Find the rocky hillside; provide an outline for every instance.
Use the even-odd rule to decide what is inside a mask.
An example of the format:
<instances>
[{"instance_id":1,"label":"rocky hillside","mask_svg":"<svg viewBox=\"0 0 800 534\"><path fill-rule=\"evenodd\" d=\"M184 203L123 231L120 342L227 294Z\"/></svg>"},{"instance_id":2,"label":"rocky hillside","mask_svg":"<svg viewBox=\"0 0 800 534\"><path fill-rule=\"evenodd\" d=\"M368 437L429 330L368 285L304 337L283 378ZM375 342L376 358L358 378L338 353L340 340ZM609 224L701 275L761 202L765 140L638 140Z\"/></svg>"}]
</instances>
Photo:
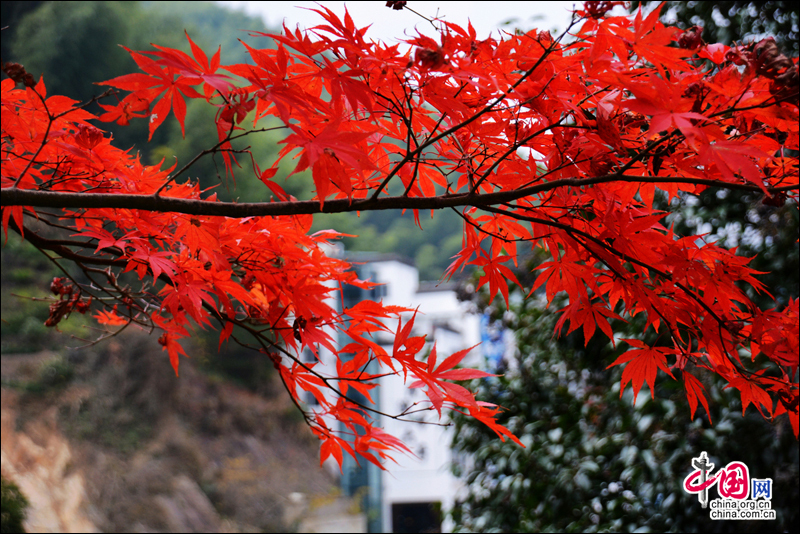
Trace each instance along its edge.
<instances>
[{"instance_id":1,"label":"rocky hillside","mask_svg":"<svg viewBox=\"0 0 800 534\"><path fill-rule=\"evenodd\" d=\"M334 477L319 467L318 446L289 399L277 386L273 396L258 395L202 370L189 360L181 362L181 376L176 378L154 338L132 333L84 350L2 356L2 475L18 484L31 503L26 524L27 531L139 531L216 531L241 532L298 530L302 519L319 521L312 511L329 509L338 492Z\"/></svg>"}]
</instances>

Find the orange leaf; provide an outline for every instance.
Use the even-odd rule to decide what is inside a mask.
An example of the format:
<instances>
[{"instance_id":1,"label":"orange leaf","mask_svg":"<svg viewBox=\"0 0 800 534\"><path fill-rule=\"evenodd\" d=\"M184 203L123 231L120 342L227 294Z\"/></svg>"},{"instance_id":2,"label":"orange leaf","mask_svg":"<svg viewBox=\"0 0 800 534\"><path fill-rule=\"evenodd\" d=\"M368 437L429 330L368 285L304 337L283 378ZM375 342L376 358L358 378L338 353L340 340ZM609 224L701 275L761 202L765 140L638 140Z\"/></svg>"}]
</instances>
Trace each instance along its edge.
<instances>
[{"instance_id":1,"label":"orange leaf","mask_svg":"<svg viewBox=\"0 0 800 534\"><path fill-rule=\"evenodd\" d=\"M117 314L117 306L115 305L113 309L109 312L105 310L100 310L93 317L97 319L98 323L113 326L119 326L127 324L129 322L125 318L121 317Z\"/></svg>"}]
</instances>

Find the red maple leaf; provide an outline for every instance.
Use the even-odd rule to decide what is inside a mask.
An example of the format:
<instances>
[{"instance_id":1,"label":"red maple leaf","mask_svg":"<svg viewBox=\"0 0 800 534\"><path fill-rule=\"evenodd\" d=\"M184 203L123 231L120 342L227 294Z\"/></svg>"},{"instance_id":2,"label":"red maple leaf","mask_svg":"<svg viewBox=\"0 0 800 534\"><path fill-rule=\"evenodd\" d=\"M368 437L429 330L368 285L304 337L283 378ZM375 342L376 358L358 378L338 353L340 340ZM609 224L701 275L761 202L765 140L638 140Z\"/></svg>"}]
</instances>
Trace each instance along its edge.
<instances>
[{"instance_id":1,"label":"red maple leaf","mask_svg":"<svg viewBox=\"0 0 800 534\"><path fill-rule=\"evenodd\" d=\"M172 110L183 132L188 97L214 110L218 142L199 155L220 155L232 176L237 153L244 152L266 188L262 203L223 202L200 188L198 178L184 168L144 165L136 152L115 147L111 136L88 123L96 117L69 97L47 94L45 83L14 62L2 65L9 78L2 81L2 221L5 232L19 232L61 265L73 263L91 279L53 286L60 299L50 324L74 306L86 311L93 301L106 305L94 316L103 324L122 324L110 306L123 305L132 321L157 328L176 373L183 339L195 328L220 323L220 341L242 342L234 327L247 331L258 351L272 359L288 391L322 443L322 455L341 463L344 451L380 465L393 453L409 451L374 426L369 407L344 400L351 387L371 399L383 375L413 376L439 414L446 408L465 411L504 437L519 441L496 420L500 409L481 402L455 381L487 376L480 371L455 368L467 352L460 351L439 363L435 344L427 360L418 356L428 344L424 335L414 335L416 312L379 303L335 304L347 287L369 290L376 284L359 279L350 262L331 253L330 243L343 235L327 229L310 235L315 213L369 210L410 210L420 228L420 212L454 208L463 221L463 239L446 276L473 264L482 270L478 287L508 300L524 257L542 258L531 294L543 287L548 304L562 291L569 297L556 328L582 329L587 343L598 328L613 341L613 318L627 320L640 314L646 335L651 328L672 343L651 347L638 340L611 365L625 364L621 387L631 381L636 397L645 381L653 389L659 368L672 377L665 359L675 353L692 413L708 404L699 380L684 371L689 361L722 377L767 418L786 413L797 435L798 300L772 310L760 310L748 295L767 289L737 250L662 226L667 213L653 210L656 188L672 197L698 194L710 186L765 194L765 203L778 206L798 200L798 105L794 96L797 67L769 37L746 47L703 46L698 37L659 22L659 9L632 17L604 16L608 6L596 2L575 16L587 17L570 44L539 31L479 40L474 28L444 22L438 39L421 35L410 40L414 53L364 37L367 30L325 8L314 10L326 20L309 31L287 29L270 37L279 46L260 49L245 45L252 61L220 67L220 49L210 57L186 34L190 54L166 46L131 54L141 71L105 82L128 93L98 118L123 125L137 117L148 117L150 137ZM290 132L279 153L262 171L263 155L231 144L236 137L259 133L267 120ZM292 174L309 169L317 192L296 199L273 181L284 157L290 153L299 159ZM332 365L307 364L299 353L308 348L337 361ZM303 390L318 401L307 407ZM376 361L381 371L365 372Z\"/></svg>"},{"instance_id":2,"label":"red maple leaf","mask_svg":"<svg viewBox=\"0 0 800 534\"><path fill-rule=\"evenodd\" d=\"M638 396L638 392L646 380L651 390L651 398L654 398L654 381L658 368L674 378L666 363L666 354L674 354L676 350L666 347L650 347L641 340L633 339L622 339L630 345L639 348L629 350L620 356L611 364L607 368L620 364L627 363L623 372L620 385L620 398L623 393L626 385L631 381L634 393L634 405Z\"/></svg>"}]
</instances>

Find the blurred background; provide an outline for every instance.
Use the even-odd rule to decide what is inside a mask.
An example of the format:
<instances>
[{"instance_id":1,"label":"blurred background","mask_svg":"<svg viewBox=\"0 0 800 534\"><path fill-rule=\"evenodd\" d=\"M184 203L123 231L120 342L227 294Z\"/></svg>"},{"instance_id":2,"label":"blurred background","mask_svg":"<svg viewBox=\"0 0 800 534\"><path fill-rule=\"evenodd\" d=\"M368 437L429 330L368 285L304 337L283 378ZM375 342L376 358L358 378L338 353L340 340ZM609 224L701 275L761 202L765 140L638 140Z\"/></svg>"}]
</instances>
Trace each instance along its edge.
<instances>
[{"instance_id":1,"label":"blurred background","mask_svg":"<svg viewBox=\"0 0 800 534\"><path fill-rule=\"evenodd\" d=\"M317 442L274 375L271 362L232 344L218 352L215 332L199 332L177 379L155 339L141 332L77 350L91 334L89 316L73 315L56 330L47 328L49 284L60 272L36 250L12 234L2 248L2 419L3 529L25 514L27 531L215 531L238 532L313 531L705 531L797 531L798 446L785 417L771 424L750 407L743 418L740 402L720 382L705 381L712 413L700 409L692 422L685 395L677 383L658 382L652 401L645 387L634 407L630 389L619 398L620 369L605 369L623 349L595 341L586 345L579 331L553 339L555 303L546 311L541 300L514 289L510 309L474 290L476 273L464 272L446 283L440 278L463 241L460 218L446 211L415 226L410 214L363 213L316 216L313 231L328 227L360 237L343 239L344 250L378 280L413 287L413 298L451 299L454 304L424 325L433 340L457 334L453 347L475 336L484 342L476 363L504 376L471 384L481 399L508 408L502 420L527 446L524 450L471 421L455 417L455 433L397 435L414 442L415 451L447 449L427 457L425 470L405 461L409 485L429 474L439 493L423 500L390 497L403 493L403 478L348 466L344 474L319 467ZM20 62L37 77L43 73L48 92L86 101L103 90L94 83L138 69L120 43L133 50L148 50L151 43L189 51L183 29L209 54L221 45L223 65L249 61L240 39L257 48L274 46L266 37L251 37L242 30L279 31L279 25L309 27L319 22L315 14L293 6L316 6L310 2L2 2L2 61ZM671 220L679 231L706 233L754 260L776 298L754 297L766 308L798 297L798 212L795 203L771 208L749 193L710 190L699 197L680 198ZM731 42L774 36L789 57L798 56L798 11L788 2L667 2L664 18L683 26L703 25L705 42ZM680 487L694 457L704 450L718 467L734 460L745 461L754 477L772 479L776 522L715 522ZM117 146L140 152L147 164L185 162L217 140L211 106L189 101L184 139L176 122L169 119L147 144L147 122L134 120L128 128L105 122L97 126L113 133ZM479 33L566 28L571 3L409 3L409 7L462 24L471 16ZM206 157L193 167L190 176L228 200L262 201L269 195L247 164L236 172L236 183L225 181L223 163ZM428 24L409 12L393 12L381 2L361 2L351 8L357 25L376 24L367 35L392 41ZM246 138L263 169L276 158L281 133L270 132ZM309 176L300 174L282 183L288 193L307 198L314 185ZM531 286L530 267L543 258L528 257L517 275L524 286ZM642 324L613 324L623 337L640 336ZM322 2L341 16L342 2ZM381 294L391 301L392 285ZM290 164L275 179L287 176Z\"/></svg>"}]
</instances>

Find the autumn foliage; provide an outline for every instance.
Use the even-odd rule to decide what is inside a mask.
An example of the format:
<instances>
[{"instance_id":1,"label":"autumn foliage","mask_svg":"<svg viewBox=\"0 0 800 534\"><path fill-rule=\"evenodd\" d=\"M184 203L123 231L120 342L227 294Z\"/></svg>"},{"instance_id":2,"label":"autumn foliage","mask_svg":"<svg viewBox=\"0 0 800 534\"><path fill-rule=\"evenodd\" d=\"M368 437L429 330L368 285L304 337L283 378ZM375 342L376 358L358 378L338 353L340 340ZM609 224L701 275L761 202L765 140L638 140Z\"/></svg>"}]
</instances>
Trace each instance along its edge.
<instances>
[{"instance_id":1,"label":"autumn foliage","mask_svg":"<svg viewBox=\"0 0 800 534\"><path fill-rule=\"evenodd\" d=\"M7 64L2 85L2 223L62 263L73 263L91 284L67 278L54 280L50 324L91 309L110 335L133 324L155 331L177 374L182 340L196 328L219 327L221 344L232 339L234 324L249 333L277 370L322 445L322 459L358 453L375 463L406 446L374 425L369 408L344 397L351 388L369 397L378 377L365 371L369 361L423 389L437 415L447 408L467 413L491 426L500 436L519 441L494 420L499 408L479 401L457 382L487 374L456 367L468 351L424 358L425 338L412 336L415 311L368 301L339 310L335 291L347 284L369 289L346 261L326 255L325 245L340 236L332 230L308 234L314 213L393 209L411 210L419 225L420 210L455 209L464 220L463 245L447 274L472 266L481 268L480 285L508 299L508 283L518 283L510 267L537 246L550 257L539 265L531 292L542 289L549 303L561 291L569 296L556 330L582 328L587 343L595 334L614 339L613 323L639 316L660 336L653 347L636 338L612 365L625 365L621 383L637 392L661 373L684 384L690 411L707 405L701 376L716 373L767 419L787 414L798 434L798 300L772 309L758 309L747 292L767 292L747 258L699 236L677 236L653 201L658 188L670 199L716 187L760 192L766 205L798 201L798 62L783 55L771 39L733 47L702 43L697 27L684 32L658 22L658 11L627 17L606 17L613 2L589 2L575 15L569 39L538 31L480 39L473 28L440 21L436 38L420 34L396 46L373 41L345 14L343 21L327 8L315 10L324 21L308 31L284 29L280 35L265 35L264 49L247 48L254 64L221 65L219 49L210 57L186 35L192 54L165 47L129 52L142 71L108 80L99 118L66 96L48 95L44 79L37 82L20 66ZM147 166L135 155L112 145L110 137L89 121L149 120L150 137L171 112L184 129L187 97L215 106L219 142L205 152L220 154L231 177L239 164L252 165L265 186L263 204L225 203L186 177L188 167ZM264 131L266 118L278 119L287 133L277 161L268 166L254 153L236 154L230 140ZM272 178L294 157L293 173L310 170L317 193L311 199L294 199ZM335 364L306 363L298 356L305 347L316 354L322 346L336 356ZM68 231L63 240L43 236L31 228L36 220ZM377 332L391 332L395 343L387 348L376 341ZM320 402L314 409L300 401L305 390Z\"/></svg>"}]
</instances>

